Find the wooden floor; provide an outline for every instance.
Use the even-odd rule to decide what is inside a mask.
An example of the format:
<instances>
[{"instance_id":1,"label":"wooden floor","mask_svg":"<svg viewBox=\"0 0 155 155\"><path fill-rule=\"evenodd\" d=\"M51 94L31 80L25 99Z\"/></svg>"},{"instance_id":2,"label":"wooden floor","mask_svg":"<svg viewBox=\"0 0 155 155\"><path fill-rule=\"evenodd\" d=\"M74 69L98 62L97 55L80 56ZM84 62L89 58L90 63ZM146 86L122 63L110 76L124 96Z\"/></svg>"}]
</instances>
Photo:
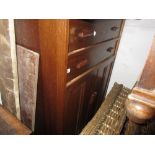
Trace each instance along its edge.
<instances>
[{"instance_id":1,"label":"wooden floor","mask_svg":"<svg viewBox=\"0 0 155 155\"><path fill-rule=\"evenodd\" d=\"M23 124L14 116L9 112L1 106L0 107L0 135L27 135L31 134L31 130L29 129Z\"/></svg>"}]
</instances>

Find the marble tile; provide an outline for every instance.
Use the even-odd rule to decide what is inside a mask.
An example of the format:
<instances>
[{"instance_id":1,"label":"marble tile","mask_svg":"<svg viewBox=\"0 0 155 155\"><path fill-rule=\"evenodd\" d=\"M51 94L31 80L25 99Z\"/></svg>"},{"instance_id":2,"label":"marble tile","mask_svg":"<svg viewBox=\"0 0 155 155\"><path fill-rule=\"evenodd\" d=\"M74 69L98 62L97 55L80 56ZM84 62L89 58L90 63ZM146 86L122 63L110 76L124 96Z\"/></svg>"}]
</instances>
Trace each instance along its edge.
<instances>
[{"instance_id":1,"label":"marble tile","mask_svg":"<svg viewBox=\"0 0 155 155\"><path fill-rule=\"evenodd\" d=\"M22 122L26 125L31 129L34 130L35 120L36 101L37 91L38 72L39 60L39 54L35 52L18 45L17 44L17 49L18 67L19 81L20 99L21 114L21 118Z\"/></svg>"},{"instance_id":2,"label":"marble tile","mask_svg":"<svg viewBox=\"0 0 155 155\"><path fill-rule=\"evenodd\" d=\"M14 28L14 22L13 20L1 19L0 22L0 90L2 102L3 106L5 107L13 114L19 119L20 119L20 115L19 96L18 83L17 64L16 51L15 38L14 33L15 35Z\"/></svg>"}]
</instances>

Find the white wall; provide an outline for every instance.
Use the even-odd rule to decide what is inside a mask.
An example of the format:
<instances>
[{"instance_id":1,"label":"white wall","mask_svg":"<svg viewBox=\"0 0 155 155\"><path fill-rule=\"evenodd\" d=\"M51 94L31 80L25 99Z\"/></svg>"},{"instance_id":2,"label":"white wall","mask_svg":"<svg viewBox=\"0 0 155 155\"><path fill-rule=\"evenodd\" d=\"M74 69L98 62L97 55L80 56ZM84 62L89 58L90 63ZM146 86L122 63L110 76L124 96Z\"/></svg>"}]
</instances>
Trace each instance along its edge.
<instances>
[{"instance_id":1,"label":"white wall","mask_svg":"<svg viewBox=\"0 0 155 155\"><path fill-rule=\"evenodd\" d=\"M141 73L150 48L152 43L153 38L155 35L155 19L153 20L145 19L147 20L126 20L121 40L116 59L114 66L107 93L109 92L115 82L122 84L129 88L132 88Z\"/></svg>"}]
</instances>

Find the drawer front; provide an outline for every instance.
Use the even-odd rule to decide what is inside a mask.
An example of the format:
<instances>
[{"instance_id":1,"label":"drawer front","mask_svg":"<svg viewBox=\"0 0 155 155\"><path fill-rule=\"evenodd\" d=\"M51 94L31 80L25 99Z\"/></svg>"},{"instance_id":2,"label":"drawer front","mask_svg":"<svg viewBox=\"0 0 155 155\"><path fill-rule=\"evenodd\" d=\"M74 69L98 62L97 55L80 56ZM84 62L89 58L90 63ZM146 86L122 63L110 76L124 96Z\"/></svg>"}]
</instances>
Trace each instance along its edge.
<instances>
[{"instance_id":1,"label":"drawer front","mask_svg":"<svg viewBox=\"0 0 155 155\"><path fill-rule=\"evenodd\" d=\"M120 30L121 26L122 20L118 20L116 19L114 20L94 20L90 22L88 22L81 20L70 20L70 32L69 42L70 40L69 47L69 52L73 51L74 50L89 46L100 42L118 37L119 37Z\"/></svg>"},{"instance_id":2,"label":"drawer front","mask_svg":"<svg viewBox=\"0 0 155 155\"><path fill-rule=\"evenodd\" d=\"M113 55L114 55L115 49L117 42L117 40L112 40L96 45L95 45L89 48L79 52L75 53L71 55L69 55L68 62L67 77L67 81L69 81L87 70L88 69L99 63L105 59Z\"/></svg>"}]
</instances>

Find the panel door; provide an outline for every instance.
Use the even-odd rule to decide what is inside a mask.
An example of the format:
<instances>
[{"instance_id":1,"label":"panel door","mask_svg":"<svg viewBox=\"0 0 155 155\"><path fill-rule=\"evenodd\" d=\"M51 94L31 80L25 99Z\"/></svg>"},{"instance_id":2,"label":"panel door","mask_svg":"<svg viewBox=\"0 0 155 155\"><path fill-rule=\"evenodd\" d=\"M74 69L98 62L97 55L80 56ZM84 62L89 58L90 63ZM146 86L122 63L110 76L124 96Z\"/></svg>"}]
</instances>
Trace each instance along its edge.
<instances>
[{"instance_id":1,"label":"panel door","mask_svg":"<svg viewBox=\"0 0 155 155\"><path fill-rule=\"evenodd\" d=\"M85 124L92 118L104 100L105 98L106 93L110 78L113 65L113 61L109 63L109 61L107 64L105 63L101 65L100 66L96 71L97 71L96 73L95 80L92 81L91 85L91 87L93 82L94 85L94 89L92 91L86 104L87 104L85 119Z\"/></svg>"},{"instance_id":2,"label":"panel door","mask_svg":"<svg viewBox=\"0 0 155 155\"><path fill-rule=\"evenodd\" d=\"M75 82L67 88L66 89L66 99L64 117L64 133L67 134L79 134L82 129L86 124L93 116L101 104L105 96L107 87L108 85L110 75L113 63L112 58L111 60L104 63L97 67L92 71L80 79Z\"/></svg>"},{"instance_id":3,"label":"panel door","mask_svg":"<svg viewBox=\"0 0 155 155\"><path fill-rule=\"evenodd\" d=\"M64 128L64 133L67 134L77 134L82 128L84 124L87 110L87 102L90 102L89 99L92 93L93 92L94 92L96 76L97 71L95 70L86 76L77 81L67 88L66 93L65 113L65 117L64 123L65 121ZM93 101L95 99L95 95L94 97Z\"/></svg>"}]
</instances>

